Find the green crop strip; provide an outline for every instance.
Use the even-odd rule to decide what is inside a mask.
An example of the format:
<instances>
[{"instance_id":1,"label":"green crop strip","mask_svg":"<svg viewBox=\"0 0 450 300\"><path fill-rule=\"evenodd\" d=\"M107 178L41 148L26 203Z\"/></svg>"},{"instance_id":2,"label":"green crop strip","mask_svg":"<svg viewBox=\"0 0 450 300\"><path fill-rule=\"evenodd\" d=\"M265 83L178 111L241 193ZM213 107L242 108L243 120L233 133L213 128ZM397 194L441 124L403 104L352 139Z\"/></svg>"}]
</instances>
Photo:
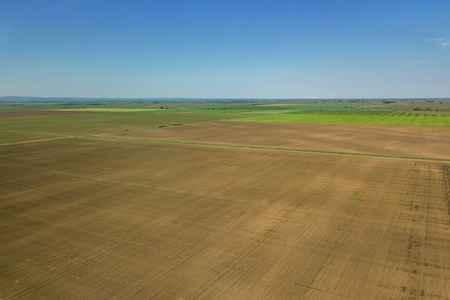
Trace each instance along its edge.
<instances>
[{"instance_id":1,"label":"green crop strip","mask_svg":"<svg viewBox=\"0 0 450 300\"><path fill-rule=\"evenodd\" d=\"M337 124L356 124L379 125L391 125L414 126L429 126L450 127L450 115L442 114L436 114L432 112L427 113L415 114L392 111L304 111L297 111L286 113L257 116L227 120L231 121L270 122L314 123Z\"/></svg>"},{"instance_id":2,"label":"green crop strip","mask_svg":"<svg viewBox=\"0 0 450 300\"><path fill-rule=\"evenodd\" d=\"M372 157L393 158L408 159L418 160L441 161L450 161L450 159L429 158L421 157L416 157L394 156L387 155L367 154L362 153L340 152L331 151L315 150L284 148L265 147L253 146L232 145L226 144L200 143L196 142L190 142L168 141L161 140L139 139L117 137L113 137L92 135L81 135L77 137L95 138L104 139L120 140L129 141L137 141L157 143L174 144L195 145L204 146L221 147L236 148L249 149L272 150L297 152L301 152L331 154L359 156Z\"/></svg>"}]
</instances>

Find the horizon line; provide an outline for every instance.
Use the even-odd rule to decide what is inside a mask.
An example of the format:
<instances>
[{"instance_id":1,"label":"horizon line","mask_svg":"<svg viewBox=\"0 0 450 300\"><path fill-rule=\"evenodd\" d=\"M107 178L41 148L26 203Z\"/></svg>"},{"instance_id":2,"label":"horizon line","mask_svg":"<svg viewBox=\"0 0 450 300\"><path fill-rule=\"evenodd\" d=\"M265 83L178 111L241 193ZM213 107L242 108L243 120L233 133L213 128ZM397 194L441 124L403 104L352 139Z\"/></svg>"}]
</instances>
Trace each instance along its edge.
<instances>
[{"instance_id":1,"label":"horizon line","mask_svg":"<svg viewBox=\"0 0 450 300\"><path fill-rule=\"evenodd\" d=\"M88 97L66 96L16 96L9 95L5 96L0 96L0 98L25 98L48 99L66 99L70 100L87 99L97 99L112 100L116 99L123 100L134 100L159 99L157 100L166 99L184 99L212 100L386 100L391 100L395 99L400 100L427 100L431 99L450 100L450 97L335 97L337 98L329 97L311 97L303 98L287 97L273 98L251 97L185 97L181 96L175 97Z\"/></svg>"}]
</instances>

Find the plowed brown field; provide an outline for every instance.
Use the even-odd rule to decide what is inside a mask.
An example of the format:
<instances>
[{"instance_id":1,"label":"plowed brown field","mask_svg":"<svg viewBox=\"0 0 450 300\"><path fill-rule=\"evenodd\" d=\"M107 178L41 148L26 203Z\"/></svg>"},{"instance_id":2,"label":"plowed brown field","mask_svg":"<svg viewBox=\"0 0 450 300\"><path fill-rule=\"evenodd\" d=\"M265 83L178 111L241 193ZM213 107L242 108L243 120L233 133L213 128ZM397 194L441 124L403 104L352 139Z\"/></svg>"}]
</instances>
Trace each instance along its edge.
<instances>
[{"instance_id":1,"label":"plowed brown field","mask_svg":"<svg viewBox=\"0 0 450 300\"><path fill-rule=\"evenodd\" d=\"M371 154L381 155L438 158L450 159L450 128L445 127L363 125L329 124L289 123L239 122L215 121L206 123L165 128L110 134L106 136L188 142L211 143L249 146L288 148L298 149Z\"/></svg>"},{"instance_id":2,"label":"plowed brown field","mask_svg":"<svg viewBox=\"0 0 450 300\"><path fill-rule=\"evenodd\" d=\"M0 299L122 299L132 297L139 299L276 299L448 299L450 295L450 245L448 163L382 158L250 149L241 149L82 138L67 139L0 147Z\"/></svg>"}]
</instances>

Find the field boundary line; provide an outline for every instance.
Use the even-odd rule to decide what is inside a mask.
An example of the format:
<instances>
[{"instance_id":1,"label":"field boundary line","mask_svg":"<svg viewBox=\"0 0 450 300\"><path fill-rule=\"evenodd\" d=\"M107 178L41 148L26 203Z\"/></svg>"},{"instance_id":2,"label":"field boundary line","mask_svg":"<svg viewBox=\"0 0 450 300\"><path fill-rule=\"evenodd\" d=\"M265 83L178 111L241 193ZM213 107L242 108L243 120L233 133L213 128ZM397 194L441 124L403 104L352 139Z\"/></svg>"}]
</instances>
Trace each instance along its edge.
<instances>
[{"instance_id":1,"label":"field boundary line","mask_svg":"<svg viewBox=\"0 0 450 300\"><path fill-rule=\"evenodd\" d=\"M71 138L73 138L76 136L61 136L57 137L44 139L39 139L22 141L3 143L1 143L0 146L7 146L21 144L33 143L38 142L42 142L55 140Z\"/></svg>"},{"instance_id":2,"label":"field boundary line","mask_svg":"<svg viewBox=\"0 0 450 300\"><path fill-rule=\"evenodd\" d=\"M387 155L371 154L359 153L318 150L299 149L289 148L270 147L254 146L233 145L227 144L219 144L209 143L191 142L169 141L162 140L142 139L131 138L115 137L106 136L90 135L79 135L78 137L96 138L103 139L121 140L128 141L139 141L156 143L177 144L191 145L206 146L219 147L236 148L249 149L272 150L282 151L316 153L327 154L345 155L356 156L375 157L388 158L405 159L418 160L441 161L450 162L450 159L440 158L415 157L403 156L395 156Z\"/></svg>"}]
</instances>

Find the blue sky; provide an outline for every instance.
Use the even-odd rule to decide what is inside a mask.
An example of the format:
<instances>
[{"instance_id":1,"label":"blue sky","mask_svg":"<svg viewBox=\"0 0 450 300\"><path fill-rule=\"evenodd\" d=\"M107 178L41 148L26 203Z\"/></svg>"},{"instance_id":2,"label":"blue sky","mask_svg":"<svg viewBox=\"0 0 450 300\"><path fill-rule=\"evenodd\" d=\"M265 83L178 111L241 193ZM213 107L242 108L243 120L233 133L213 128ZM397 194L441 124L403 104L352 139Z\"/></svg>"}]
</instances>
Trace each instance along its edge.
<instances>
[{"instance_id":1,"label":"blue sky","mask_svg":"<svg viewBox=\"0 0 450 300\"><path fill-rule=\"evenodd\" d=\"M216 98L343 98L374 97L450 97L450 0L374 0L256 1L174 0L142 1L71 0L16 1L2 0L0 11L0 96L12 95L60 97L189 97Z\"/></svg>"}]
</instances>

